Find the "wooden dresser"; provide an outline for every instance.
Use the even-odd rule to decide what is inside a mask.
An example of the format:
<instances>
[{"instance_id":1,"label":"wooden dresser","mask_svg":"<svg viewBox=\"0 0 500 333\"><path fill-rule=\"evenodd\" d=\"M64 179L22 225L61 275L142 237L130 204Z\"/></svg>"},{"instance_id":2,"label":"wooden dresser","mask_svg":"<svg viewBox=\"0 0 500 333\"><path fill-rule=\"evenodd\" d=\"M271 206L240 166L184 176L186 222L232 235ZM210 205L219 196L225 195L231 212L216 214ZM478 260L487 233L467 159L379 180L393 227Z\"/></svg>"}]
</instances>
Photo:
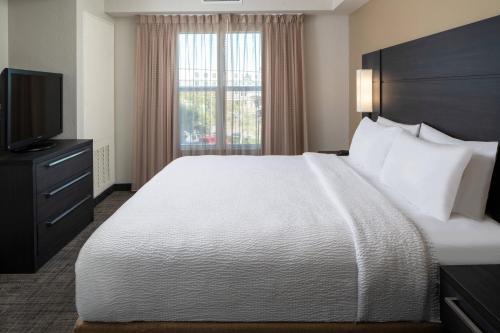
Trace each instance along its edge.
<instances>
[{"instance_id":1,"label":"wooden dresser","mask_svg":"<svg viewBox=\"0 0 500 333\"><path fill-rule=\"evenodd\" d=\"M0 152L0 273L33 273L53 256L88 224L93 220L93 159L92 140L53 140L57 143L54 148L45 151L21 153Z\"/></svg>"}]
</instances>

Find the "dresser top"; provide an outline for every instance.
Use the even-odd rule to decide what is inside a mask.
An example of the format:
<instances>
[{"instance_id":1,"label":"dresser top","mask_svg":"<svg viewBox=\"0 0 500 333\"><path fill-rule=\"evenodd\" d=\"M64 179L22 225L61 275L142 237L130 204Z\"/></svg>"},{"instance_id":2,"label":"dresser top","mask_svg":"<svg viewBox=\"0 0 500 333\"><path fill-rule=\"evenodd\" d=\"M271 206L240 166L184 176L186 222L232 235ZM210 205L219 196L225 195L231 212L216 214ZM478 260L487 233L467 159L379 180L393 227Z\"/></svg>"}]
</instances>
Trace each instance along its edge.
<instances>
[{"instance_id":1,"label":"dresser top","mask_svg":"<svg viewBox=\"0 0 500 333\"><path fill-rule=\"evenodd\" d=\"M500 323L500 265L472 265L470 266L442 266L441 271L442 277L451 281L458 290L459 293L466 293L478 306L482 307L497 324Z\"/></svg>"},{"instance_id":2,"label":"dresser top","mask_svg":"<svg viewBox=\"0 0 500 333\"><path fill-rule=\"evenodd\" d=\"M20 152L0 151L0 164L11 164L15 163L22 164L30 164L51 159L56 157L69 151L75 149L91 144L93 140L81 139L63 139L59 140L50 140L50 142L54 142L56 144L53 148L46 150L35 152Z\"/></svg>"}]
</instances>

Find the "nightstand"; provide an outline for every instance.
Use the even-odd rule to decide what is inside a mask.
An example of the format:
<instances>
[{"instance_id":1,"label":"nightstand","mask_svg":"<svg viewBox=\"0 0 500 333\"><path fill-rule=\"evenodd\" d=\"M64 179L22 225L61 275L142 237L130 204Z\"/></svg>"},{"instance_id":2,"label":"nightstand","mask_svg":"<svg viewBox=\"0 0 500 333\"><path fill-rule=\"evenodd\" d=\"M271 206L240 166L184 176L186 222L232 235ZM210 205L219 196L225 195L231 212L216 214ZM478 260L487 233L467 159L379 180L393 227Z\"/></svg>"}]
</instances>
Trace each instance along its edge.
<instances>
[{"instance_id":1,"label":"nightstand","mask_svg":"<svg viewBox=\"0 0 500 333\"><path fill-rule=\"evenodd\" d=\"M349 150L335 150L333 151L318 151L318 153L329 154L334 154L338 156L348 156L349 154Z\"/></svg>"},{"instance_id":2,"label":"nightstand","mask_svg":"<svg viewBox=\"0 0 500 333\"><path fill-rule=\"evenodd\" d=\"M483 332L500 332L500 265L477 265L473 266L442 266L440 270L440 293L441 319L443 326L443 332L451 332L455 333L470 332L476 333Z\"/></svg>"}]
</instances>

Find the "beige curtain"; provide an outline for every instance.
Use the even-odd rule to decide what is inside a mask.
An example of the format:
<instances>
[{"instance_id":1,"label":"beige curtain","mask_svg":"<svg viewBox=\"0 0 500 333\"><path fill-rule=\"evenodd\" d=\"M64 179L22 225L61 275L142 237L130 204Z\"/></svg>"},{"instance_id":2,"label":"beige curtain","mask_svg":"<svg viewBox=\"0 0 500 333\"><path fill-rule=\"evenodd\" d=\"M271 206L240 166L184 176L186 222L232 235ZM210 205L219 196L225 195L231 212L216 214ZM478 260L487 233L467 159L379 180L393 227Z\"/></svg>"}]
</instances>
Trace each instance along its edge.
<instances>
[{"instance_id":1,"label":"beige curtain","mask_svg":"<svg viewBox=\"0 0 500 333\"><path fill-rule=\"evenodd\" d=\"M175 42L178 26L176 17L164 16L139 16L136 31L136 97L134 139L133 172L132 190L137 190L166 165L174 159L176 142L175 90L175 67L176 57Z\"/></svg>"},{"instance_id":2,"label":"beige curtain","mask_svg":"<svg viewBox=\"0 0 500 333\"><path fill-rule=\"evenodd\" d=\"M301 154L308 149L305 92L303 41L303 15L273 15L266 16L263 31L264 50L263 60L263 154L279 154L292 155Z\"/></svg>"},{"instance_id":3,"label":"beige curtain","mask_svg":"<svg viewBox=\"0 0 500 333\"><path fill-rule=\"evenodd\" d=\"M238 15L228 14L224 15L191 15L139 16L137 26L136 57L136 103L134 141L133 190L137 190L173 159L186 155L213 154L299 154L307 149L306 119L302 47L303 43L303 15ZM189 86L198 79L185 76L193 75L193 71L183 72L183 67L200 66L200 60L193 60L195 55L203 59L204 71L212 76L213 62L209 60L212 56L214 33L220 46L224 42L224 51L218 46L215 64L224 68L223 77L216 73L217 95L210 92L210 80L203 81L200 86ZM192 99L202 106L195 115L204 119L206 126L195 134L190 132L189 121L179 109L190 105ZM260 91L255 93L255 106L247 107L234 87L240 88L245 85L245 94L252 93L254 87ZM236 79L250 67L259 74L249 80ZM243 59L248 59L248 50L254 51L257 43L259 56L249 64ZM217 126L217 139L209 130ZM256 127L251 134L242 139L252 126ZM213 114L221 110L222 120ZM258 32L258 43L248 41L257 38L254 32ZM206 143L193 142L203 137ZM183 59L191 59L187 66ZM224 57L220 58L220 52L226 52ZM242 125L242 118L246 119L245 126ZM193 51L198 46L199 51Z\"/></svg>"}]
</instances>

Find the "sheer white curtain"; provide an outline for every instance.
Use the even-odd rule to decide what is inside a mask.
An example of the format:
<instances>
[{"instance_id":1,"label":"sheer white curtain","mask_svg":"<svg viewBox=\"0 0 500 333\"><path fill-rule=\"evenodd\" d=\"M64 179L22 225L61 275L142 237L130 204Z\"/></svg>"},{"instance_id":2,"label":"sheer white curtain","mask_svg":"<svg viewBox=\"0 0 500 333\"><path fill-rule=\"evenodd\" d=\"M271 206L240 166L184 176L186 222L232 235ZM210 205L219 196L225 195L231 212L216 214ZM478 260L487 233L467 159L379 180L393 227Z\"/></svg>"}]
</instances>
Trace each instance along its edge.
<instances>
[{"instance_id":1,"label":"sheer white curtain","mask_svg":"<svg viewBox=\"0 0 500 333\"><path fill-rule=\"evenodd\" d=\"M219 154L260 154L262 138L262 105L261 100L262 82L262 17L254 15L189 16L182 22L179 32L177 46L177 100L176 107L179 124L179 144L178 155Z\"/></svg>"}]
</instances>

